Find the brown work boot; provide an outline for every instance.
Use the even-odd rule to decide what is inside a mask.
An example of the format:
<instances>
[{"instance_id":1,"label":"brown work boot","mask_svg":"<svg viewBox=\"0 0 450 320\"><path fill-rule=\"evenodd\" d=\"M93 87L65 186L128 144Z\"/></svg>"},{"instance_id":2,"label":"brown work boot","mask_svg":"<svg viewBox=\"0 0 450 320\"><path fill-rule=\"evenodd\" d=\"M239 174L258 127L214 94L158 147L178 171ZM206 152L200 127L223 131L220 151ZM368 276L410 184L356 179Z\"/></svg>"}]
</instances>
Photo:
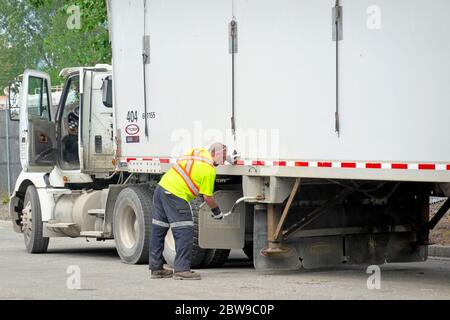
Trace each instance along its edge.
<instances>
[{"instance_id":1,"label":"brown work boot","mask_svg":"<svg viewBox=\"0 0 450 320\"><path fill-rule=\"evenodd\" d=\"M162 269L162 270L151 271L151 279L169 278L171 278L173 275L173 271L171 270Z\"/></svg>"},{"instance_id":2,"label":"brown work boot","mask_svg":"<svg viewBox=\"0 0 450 320\"><path fill-rule=\"evenodd\" d=\"M173 279L176 280L201 280L201 278L200 274L196 273L193 271L186 271L182 272L175 272L173 276Z\"/></svg>"}]
</instances>

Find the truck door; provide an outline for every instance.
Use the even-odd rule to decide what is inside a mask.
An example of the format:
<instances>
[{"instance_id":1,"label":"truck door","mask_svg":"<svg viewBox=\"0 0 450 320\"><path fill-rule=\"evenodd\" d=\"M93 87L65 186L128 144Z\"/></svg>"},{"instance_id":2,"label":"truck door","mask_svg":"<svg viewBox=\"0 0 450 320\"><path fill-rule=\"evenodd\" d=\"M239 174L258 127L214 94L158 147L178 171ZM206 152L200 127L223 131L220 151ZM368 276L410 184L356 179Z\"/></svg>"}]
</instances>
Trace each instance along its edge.
<instances>
[{"instance_id":1,"label":"truck door","mask_svg":"<svg viewBox=\"0 0 450 320\"><path fill-rule=\"evenodd\" d=\"M82 114L82 144L80 145L83 149L82 156L83 154L83 171L98 174L108 174L114 170L113 129L112 83L111 72L98 71L94 69L87 69L84 74L85 89L84 90L84 106Z\"/></svg>"},{"instance_id":2,"label":"truck door","mask_svg":"<svg viewBox=\"0 0 450 320\"><path fill-rule=\"evenodd\" d=\"M55 125L51 117L51 84L49 75L42 72L30 70L25 70L20 96L20 151L21 163L24 171L48 171L52 169L55 164L56 152Z\"/></svg>"},{"instance_id":3,"label":"truck door","mask_svg":"<svg viewBox=\"0 0 450 320\"><path fill-rule=\"evenodd\" d=\"M81 94L80 85L80 81L78 73L74 73L67 78L63 93L62 93L60 106L57 115L58 130L59 150L59 166L64 170L80 170L79 149L79 126L80 104Z\"/></svg>"}]
</instances>

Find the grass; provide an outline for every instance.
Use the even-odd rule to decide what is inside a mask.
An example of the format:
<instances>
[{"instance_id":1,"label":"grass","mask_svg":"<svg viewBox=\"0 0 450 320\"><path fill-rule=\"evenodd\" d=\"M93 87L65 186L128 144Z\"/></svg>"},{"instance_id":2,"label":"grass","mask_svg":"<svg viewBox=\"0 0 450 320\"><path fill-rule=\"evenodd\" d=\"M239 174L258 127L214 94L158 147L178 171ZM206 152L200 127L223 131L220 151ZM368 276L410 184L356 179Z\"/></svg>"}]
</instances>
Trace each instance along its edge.
<instances>
[{"instance_id":1,"label":"grass","mask_svg":"<svg viewBox=\"0 0 450 320\"><path fill-rule=\"evenodd\" d=\"M10 199L8 195L2 195L1 198L1 203L5 205L9 203Z\"/></svg>"}]
</instances>

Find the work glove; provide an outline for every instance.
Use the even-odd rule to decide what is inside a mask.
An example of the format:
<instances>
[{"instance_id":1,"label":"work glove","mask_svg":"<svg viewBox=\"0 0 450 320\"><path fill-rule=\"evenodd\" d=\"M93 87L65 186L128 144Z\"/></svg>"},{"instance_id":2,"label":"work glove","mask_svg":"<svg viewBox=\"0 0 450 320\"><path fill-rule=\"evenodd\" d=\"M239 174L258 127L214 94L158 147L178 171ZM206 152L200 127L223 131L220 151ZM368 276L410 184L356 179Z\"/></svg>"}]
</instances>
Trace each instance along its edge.
<instances>
[{"instance_id":1,"label":"work glove","mask_svg":"<svg viewBox=\"0 0 450 320\"><path fill-rule=\"evenodd\" d=\"M236 150L234 150L232 155L227 155L226 160L229 163L233 165L237 164L238 159L240 158L240 154L238 154Z\"/></svg>"},{"instance_id":2,"label":"work glove","mask_svg":"<svg viewBox=\"0 0 450 320\"><path fill-rule=\"evenodd\" d=\"M212 218L216 220L220 220L223 219L223 212L222 214L221 210L218 206L212 209L211 210L212 214L211 215Z\"/></svg>"}]
</instances>

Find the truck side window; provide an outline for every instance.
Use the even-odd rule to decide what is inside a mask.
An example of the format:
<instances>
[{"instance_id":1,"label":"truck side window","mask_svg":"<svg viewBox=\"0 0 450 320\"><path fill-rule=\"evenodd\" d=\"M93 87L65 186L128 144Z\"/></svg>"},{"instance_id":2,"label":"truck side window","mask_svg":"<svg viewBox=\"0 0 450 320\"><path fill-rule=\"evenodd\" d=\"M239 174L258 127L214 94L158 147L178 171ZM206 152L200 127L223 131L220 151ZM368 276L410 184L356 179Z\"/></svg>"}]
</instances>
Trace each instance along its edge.
<instances>
[{"instance_id":1,"label":"truck side window","mask_svg":"<svg viewBox=\"0 0 450 320\"><path fill-rule=\"evenodd\" d=\"M50 106L48 94L48 87L47 80L45 79L30 76L29 79L27 100L27 104L28 112L29 116L40 117L51 121L50 112Z\"/></svg>"},{"instance_id":2,"label":"truck side window","mask_svg":"<svg viewBox=\"0 0 450 320\"><path fill-rule=\"evenodd\" d=\"M61 150L60 148L62 164L60 164L62 169L71 170L79 169L78 131L79 129L80 105L80 87L79 77L78 76L70 78L63 102L63 110L61 122Z\"/></svg>"},{"instance_id":3,"label":"truck side window","mask_svg":"<svg viewBox=\"0 0 450 320\"><path fill-rule=\"evenodd\" d=\"M103 102L104 106L108 108L112 108L113 101L112 100L112 80L111 76L110 76L105 79L104 78L102 90L103 90Z\"/></svg>"}]
</instances>

